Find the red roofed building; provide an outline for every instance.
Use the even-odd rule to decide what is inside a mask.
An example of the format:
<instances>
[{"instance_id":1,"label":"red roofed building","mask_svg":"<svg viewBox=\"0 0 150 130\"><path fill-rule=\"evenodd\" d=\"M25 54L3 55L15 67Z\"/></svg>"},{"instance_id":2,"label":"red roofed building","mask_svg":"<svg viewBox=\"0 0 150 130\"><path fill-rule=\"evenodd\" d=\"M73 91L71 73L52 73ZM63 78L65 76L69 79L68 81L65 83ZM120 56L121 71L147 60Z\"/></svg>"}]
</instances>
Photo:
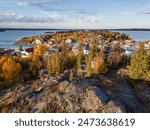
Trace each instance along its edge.
<instances>
[{"instance_id":1,"label":"red roofed building","mask_svg":"<svg viewBox=\"0 0 150 130\"><path fill-rule=\"evenodd\" d=\"M7 49L9 50L5 50L4 53L11 53L15 50L13 49Z\"/></svg>"}]
</instances>

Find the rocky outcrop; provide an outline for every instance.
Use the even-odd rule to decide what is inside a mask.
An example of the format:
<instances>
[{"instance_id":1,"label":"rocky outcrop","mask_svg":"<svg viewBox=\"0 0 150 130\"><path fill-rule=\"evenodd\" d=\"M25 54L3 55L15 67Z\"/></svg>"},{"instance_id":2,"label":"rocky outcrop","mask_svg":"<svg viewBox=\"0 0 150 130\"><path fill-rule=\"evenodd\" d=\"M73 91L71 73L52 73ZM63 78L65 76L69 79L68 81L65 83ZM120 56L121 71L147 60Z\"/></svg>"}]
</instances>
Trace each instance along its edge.
<instances>
[{"instance_id":1,"label":"rocky outcrop","mask_svg":"<svg viewBox=\"0 0 150 130\"><path fill-rule=\"evenodd\" d=\"M150 90L148 86L141 86L144 84L139 84L139 92L137 92L129 82L123 78L119 77L113 78L115 77L104 76L88 78L76 79L72 81L68 80L68 74L63 74L58 76L52 77L46 76L42 78L35 81L26 82L25 84L16 85L9 88L0 92L0 110L3 112L64 112L70 113L75 112L101 112L99 113L108 112L114 113L117 112L148 112L149 109L146 108L150 106L148 103L150 100ZM143 105L143 103L147 103L147 105Z\"/></svg>"}]
</instances>

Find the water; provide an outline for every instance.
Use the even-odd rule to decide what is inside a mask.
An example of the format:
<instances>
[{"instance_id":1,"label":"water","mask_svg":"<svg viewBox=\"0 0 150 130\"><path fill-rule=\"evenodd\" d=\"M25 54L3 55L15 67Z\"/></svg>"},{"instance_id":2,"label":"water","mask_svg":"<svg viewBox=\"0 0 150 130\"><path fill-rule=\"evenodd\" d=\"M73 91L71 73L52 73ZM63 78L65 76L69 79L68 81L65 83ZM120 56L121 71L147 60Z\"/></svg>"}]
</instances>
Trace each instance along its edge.
<instances>
[{"instance_id":1,"label":"water","mask_svg":"<svg viewBox=\"0 0 150 130\"><path fill-rule=\"evenodd\" d=\"M21 38L30 36L34 36L38 35L43 34L46 32L52 32L63 31L61 30L7 30L9 31L1 32L0 33L0 48L14 48L20 45L15 44L15 42L16 40ZM132 35L133 39L133 40L138 41L150 40L150 31L115 31L113 32L118 32Z\"/></svg>"},{"instance_id":2,"label":"water","mask_svg":"<svg viewBox=\"0 0 150 130\"><path fill-rule=\"evenodd\" d=\"M150 40L150 31L114 31L112 32L117 32L126 34L130 34L132 37L134 41L143 41Z\"/></svg>"},{"instance_id":3,"label":"water","mask_svg":"<svg viewBox=\"0 0 150 130\"><path fill-rule=\"evenodd\" d=\"M46 32L56 32L56 31L56 30L8 30L9 31L1 32L0 33L0 48L14 48L20 45L15 44L16 40L24 37L32 36L36 36L42 34L44 34ZM57 31L60 31L62 30L57 30Z\"/></svg>"}]
</instances>

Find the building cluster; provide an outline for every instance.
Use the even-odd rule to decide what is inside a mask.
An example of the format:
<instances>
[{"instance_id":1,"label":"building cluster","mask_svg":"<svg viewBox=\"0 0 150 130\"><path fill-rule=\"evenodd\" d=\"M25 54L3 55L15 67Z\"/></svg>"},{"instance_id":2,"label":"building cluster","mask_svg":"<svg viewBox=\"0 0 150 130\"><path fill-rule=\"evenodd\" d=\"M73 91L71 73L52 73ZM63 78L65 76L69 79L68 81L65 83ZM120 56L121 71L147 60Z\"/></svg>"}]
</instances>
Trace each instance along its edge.
<instances>
[{"instance_id":1,"label":"building cluster","mask_svg":"<svg viewBox=\"0 0 150 130\"><path fill-rule=\"evenodd\" d=\"M103 39L101 35L96 34L98 38L96 39L92 33L86 34L88 38L84 38L87 37L83 33L79 32L82 33L76 38L77 36L73 33L69 34L71 35L70 37L68 33L65 33L65 37L63 33L62 34L55 34L51 36L46 35L48 38L47 42L45 41L45 37L43 38L41 37L34 39L30 45L32 46L23 48L21 45L19 48L12 49L8 49L0 48L0 53L5 53L11 55L15 55L19 54L23 57L28 57L29 53L33 52L34 50L34 45L39 44L45 44L47 48L47 52L59 52L59 49L62 43L65 43L77 56L78 52L78 46L81 44L83 47L83 51L86 56L88 54L90 49L90 45L94 43L93 41L99 40L98 41L98 47L100 48L102 47L106 49L108 53L111 53L113 49L113 46L118 45L119 45L119 47L122 51L124 55L129 56L130 56L135 53L135 52L139 46L139 43L135 42L130 39L122 40L113 40L109 42L108 41L106 45L106 41L107 41L105 37ZM144 44L145 49L149 49L150 47L150 41L145 41ZM82 34L84 36L83 40L81 37L81 39L79 38L80 36ZM74 39L79 39L75 41ZM56 39L54 36L56 35ZM82 41L82 45L81 43L80 41ZM120 36L119 33L118 36ZM72 39L70 38L71 36L72 38ZM111 32L110 34L112 35ZM84 32L86 33L88 32Z\"/></svg>"}]
</instances>

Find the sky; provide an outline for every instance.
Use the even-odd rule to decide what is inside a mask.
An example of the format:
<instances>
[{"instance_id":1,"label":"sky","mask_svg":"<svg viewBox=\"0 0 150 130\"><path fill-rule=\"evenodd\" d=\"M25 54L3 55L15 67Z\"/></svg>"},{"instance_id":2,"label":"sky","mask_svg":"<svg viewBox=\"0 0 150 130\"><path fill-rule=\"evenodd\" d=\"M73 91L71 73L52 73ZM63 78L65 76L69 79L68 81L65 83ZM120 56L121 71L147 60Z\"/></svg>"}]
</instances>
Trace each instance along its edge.
<instances>
[{"instance_id":1,"label":"sky","mask_svg":"<svg viewBox=\"0 0 150 130\"><path fill-rule=\"evenodd\" d=\"M94 29L103 29L126 28L150 28L150 0L0 0L0 27L7 28L54 28L69 29L67 28L74 29L82 29L80 28L89 29L87 28Z\"/></svg>"}]
</instances>

